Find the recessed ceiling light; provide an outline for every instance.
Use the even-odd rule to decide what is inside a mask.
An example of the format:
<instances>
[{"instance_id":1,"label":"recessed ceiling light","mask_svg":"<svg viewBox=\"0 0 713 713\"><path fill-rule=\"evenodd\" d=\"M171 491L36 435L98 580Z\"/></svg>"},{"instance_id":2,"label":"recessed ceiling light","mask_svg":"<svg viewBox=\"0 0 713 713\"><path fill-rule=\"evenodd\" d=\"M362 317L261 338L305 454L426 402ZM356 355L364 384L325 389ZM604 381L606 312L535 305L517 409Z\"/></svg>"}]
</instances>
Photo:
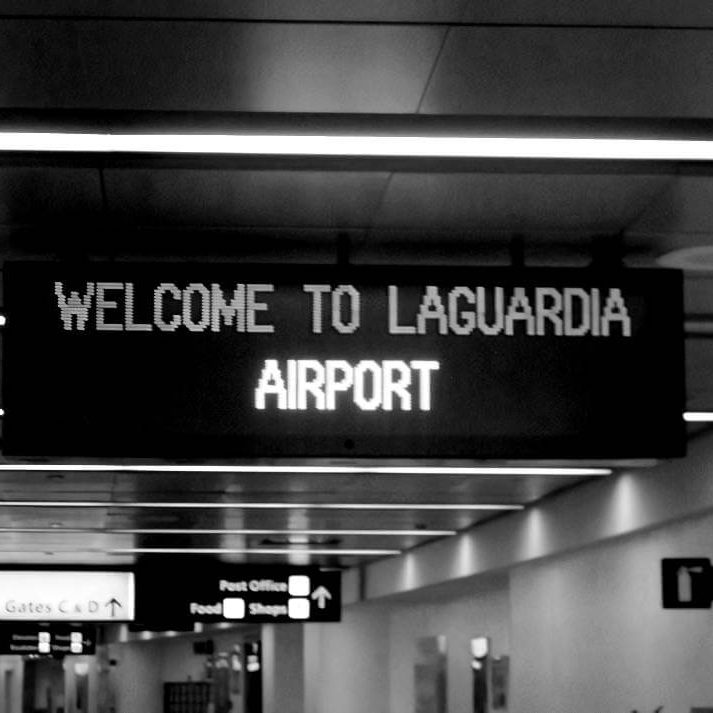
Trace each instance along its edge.
<instances>
[{"instance_id":1,"label":"recessed ceiling light","mask_svg":"<svg viewBox=\"0 0 713 713\"><path fill-rule=\"evenodd\" d=\"M139 464L96 464L0 463L0 471L51 472L99 472L186 473L290 474L339 475L361 474L378 475L498 475L525 476L579 476L586 477L611 475L612 468L600 467L496 466L321 466L295 465L251 465L245 464L227 465Z\"/></svg>"},{"instance_id":2,"label":"recessed ceiling light","mask_svg":"<svg viewBox=\"0 0 713 713\"><path fill-rule=\"evenodd\" d=\"M457 530L437 529L324 529L205 529L181 528L97 528L65 527L60 523L53 523L48 527L0 527L0 533L32 533L73 534L88 533L114 535L149 534L156 535L219 535L264 536L278 535L291 536L329 536L333 535L346 536L380 536L427 537L450 536L457 534Z\"/></svg>"},{"instance_id":3,"label":"recessed ceiling light","mask_svg":"<svg viewBox=\"0 0 713 713\"><path fill-rule=\"evenodd\" d=\"M713 422L713 412L707 411L697 411L695 412L684 412L684 421L694 423L697 422Z\"/></svg>"},{"instance_id":4,"label":"recessed ceiling light","mask_svg":"<svg viewBox=\"0 0 713 713\"><path fill-rule=\"evenodd\" d=\"M137 502L95 501L37 500L0 500L0 507L63 508L147 509L223 509L248 510L252 509L267 510L389 510L428 510L499 511L522 510L525 506L518 504L429 503L264 503L249 502L244 503L206 502Z\"/></svg>"},{"instance_id":5,"label":"recessed ceiling light","mask_svg":"<svg viewBox=\"0 0 713 713\"><path fill-rule=\"evenodd\" d=\"M605 160L713 161L713 140L697 140L628 138L508 136L361 135L243 134L190 134L186 133L140 134L36 132L1 132L0 137L0 151L8 152L186 154L249 156L360 157L375 158L495 158Z\"/></svg>"},{"instance_id":6,"label":"recessed ceiling light","mask_svg":"<svg viewBox=\"0 0 713 713\"><path fill-rule=\"evenodd\" d=\"M351 556L381 556L402 554L400 549L351 549L329 548L305 548L299 545L294 545L289 547L273 548L112 548L100 551L110 554L203 554L280 555L328 555Z\"/></svg>"}]
</instances>

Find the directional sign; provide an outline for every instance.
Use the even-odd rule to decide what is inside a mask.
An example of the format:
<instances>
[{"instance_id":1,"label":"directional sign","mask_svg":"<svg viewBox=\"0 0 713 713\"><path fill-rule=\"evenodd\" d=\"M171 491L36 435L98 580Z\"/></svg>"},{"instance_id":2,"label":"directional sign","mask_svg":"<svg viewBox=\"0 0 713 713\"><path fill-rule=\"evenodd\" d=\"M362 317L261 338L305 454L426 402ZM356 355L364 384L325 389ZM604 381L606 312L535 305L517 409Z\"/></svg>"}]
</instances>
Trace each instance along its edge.
<instances>
[{"instance_id":1,"label":"directional sign","mask_svg":"<svg viewBox=\"0 0 713 713\"><path fill-rule=\"evenodd\" d=\"M332 595L330 591L323 586L318 586L311 594L311 599L316 600L317 606L320 609L325 609L328 600L332 599Z\"/></svg>"},{"instance_id":2,"label":"directional sign","mask_svg":"<svg viewBox=\"0 0 713 713\"><path fill-rule=\"evenodd\" d=\"M192 568L190 577L186 576L185 570L168 567L148 567L137 572L137 620L142 624L191 621L200 622L245 622L264 623L325 621L339 621L341 614L341 581L339 572L306 567L278 567L215 565Z\"/></svg>"},{"instance_id":3,"label":"directional sign","mask_svg":"<svg viewBox=\"0 0 713 713\"><path fill-rule=\"evenodd\" d=\"M95 653L96 647L96 627L77 624L35 624L21 623L0 625L0 654L31 655L91 655Z\"/></svg>"},{"instance_id":4,"label":"directional sign","mask_svg":"<svg viewBox=\"0 0 713 713\"><path fill-rule=\"evenodd\" d=\"M662 584L663 608L688 609L709 609L713 600L713 568L708 558L670 558L662 560Z\"/></svg>"},{"instance_id":5,"label":"directional sign","mask_svg":"<svg viewBox=\"0 0 713 713\"><path fill-rule=\"evenodd\" d=\"M107 571L72 571L42 570L27 571L1 570L0 575L0 621L39 621L43 622L62 621L80 622L87 621L132 621L134 617L134 574L129 572Z\"/></svg>"}]
</instances>

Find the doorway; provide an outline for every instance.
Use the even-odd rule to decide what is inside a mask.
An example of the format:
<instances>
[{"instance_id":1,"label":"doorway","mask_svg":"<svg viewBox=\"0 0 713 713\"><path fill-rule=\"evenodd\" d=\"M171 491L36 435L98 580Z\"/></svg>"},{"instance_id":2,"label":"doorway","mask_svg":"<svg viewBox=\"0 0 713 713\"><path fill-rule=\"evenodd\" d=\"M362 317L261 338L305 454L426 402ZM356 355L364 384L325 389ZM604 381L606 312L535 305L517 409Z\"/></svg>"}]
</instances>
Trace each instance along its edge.
<instances>
[{"instance_id":1,"label":"doorway","mask_svg":"<svg viewBox=\"0 0 713 713\"><path fill-rule=\"evenodd\" d=\"M65 713L65 683L64 670L61 659L49 658L25 658L24 665L22 713Z\"/></svg>"}]
</instances>

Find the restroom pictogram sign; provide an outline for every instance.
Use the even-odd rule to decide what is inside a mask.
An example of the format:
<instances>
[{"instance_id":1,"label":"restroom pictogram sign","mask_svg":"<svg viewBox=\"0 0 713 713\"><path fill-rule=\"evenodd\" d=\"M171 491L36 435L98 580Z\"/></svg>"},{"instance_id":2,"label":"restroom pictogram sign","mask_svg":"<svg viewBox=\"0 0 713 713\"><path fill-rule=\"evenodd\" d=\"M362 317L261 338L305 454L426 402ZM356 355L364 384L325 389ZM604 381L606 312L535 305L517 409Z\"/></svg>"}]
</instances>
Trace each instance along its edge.
<instances>
[{"instance_id":1,"label":"restroom pictogram sign","mask_svg":"<svg viewBox=\"0 0 713 713\"><path fill-rule=\"evenodd\" d=\"M667 558L662 560L662 587L663 609L709 609L713 601L713 569L709 558Z\"/></svg>"}]
</instances>

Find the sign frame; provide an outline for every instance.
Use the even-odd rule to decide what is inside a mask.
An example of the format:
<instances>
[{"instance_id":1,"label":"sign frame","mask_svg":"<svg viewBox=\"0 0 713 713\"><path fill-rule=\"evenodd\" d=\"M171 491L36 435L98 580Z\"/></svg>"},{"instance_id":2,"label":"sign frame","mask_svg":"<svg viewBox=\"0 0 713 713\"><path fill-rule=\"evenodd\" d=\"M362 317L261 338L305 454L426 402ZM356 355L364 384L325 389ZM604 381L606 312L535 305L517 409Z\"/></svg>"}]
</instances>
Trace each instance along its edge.
<instances>
[{"instance_id":1,"label":"sign frame","mask_svg":"<svg viewBox=\"0 0 713 713\"><path fill-rule=\"evenodd\" d=\"M133 621L135 616L136 582L134 570L130 567L72 566L28 566L0 566L0 625L25 623L32 624L39 622L53 624L80 623L121 623ZM94 589L82 592L75 602L58 591L58 582L53 583L50 596L48 586L34 586L29 577L56 578L61 575L75 576L72 584L76 584L78 579L86 579L88 575L124 575L126 579L125 601L119 601L112 605L110 599L116 599L116 595L124 596L123 592L104 590L94 582ZM2 586L2 580L14 575L25 582L14 593L10 590L10 599L6 594L9 586ZM96 595L108 595L107 601L92 598ZM10 602L12 611L6 611Z\"/></svg>"},{"instance_id":2,"label":"sign frame","mask_svg":"<svg viewBox=\"0 0 713 713\"><path fill-rule=\"evenodd\" d=\"M136 570L136 623L143 628L185 628L188 623L277 624L290 623L335 622L341 621L342 595L341 571L317 566L248 564L213 562L193 563L190 578L185 577L185 569L169 560L150 566L143 562Z\"/></svg>"},{"instance_id":3,"label":"sign frame","mask_svg":"<svg viewBox=\"0 0 713 713\"><path fill-rule=\"evenodd\" d=\"M525 268L366 266L98 262L80 263L8 262L5 267L5 307L8 320L3 340L3 452L17 456L323 458L629 459L685 455L682 276L679 271L656 268ZM590 291L591 311L621 286L631 292L630 310L642 318L630 339L603 337L557 336L554 319L542 321L542 335L523 334L532 326L516 303L511 335L461 334L463 315L440 321L430 316L421 324L428 285L443 291L442 302L450 304L453 288L469 285L492 289L496 305L498 284L503 286L507 310L517 301L514 290L550 289L552 299L563 299L564 290ZM202 312L214 284L220 287L244 286L243 332L222 329L211 332L215 313ZM349 380L338 369L348 366L351 391L324 388L324 409L307 383L316 361L335 382ZM77 313L59 312L75 295L94 304L83 330ZM24 397L30 385L38 395L31 411ZM658 396L653 406L646 394L655 385ZM469 296L461 291L458 305L468 307ZM285 382L285 394L274 391L280 378ZM377 407L364 395L380 393Z\"/></svg>"}]
</instances>

